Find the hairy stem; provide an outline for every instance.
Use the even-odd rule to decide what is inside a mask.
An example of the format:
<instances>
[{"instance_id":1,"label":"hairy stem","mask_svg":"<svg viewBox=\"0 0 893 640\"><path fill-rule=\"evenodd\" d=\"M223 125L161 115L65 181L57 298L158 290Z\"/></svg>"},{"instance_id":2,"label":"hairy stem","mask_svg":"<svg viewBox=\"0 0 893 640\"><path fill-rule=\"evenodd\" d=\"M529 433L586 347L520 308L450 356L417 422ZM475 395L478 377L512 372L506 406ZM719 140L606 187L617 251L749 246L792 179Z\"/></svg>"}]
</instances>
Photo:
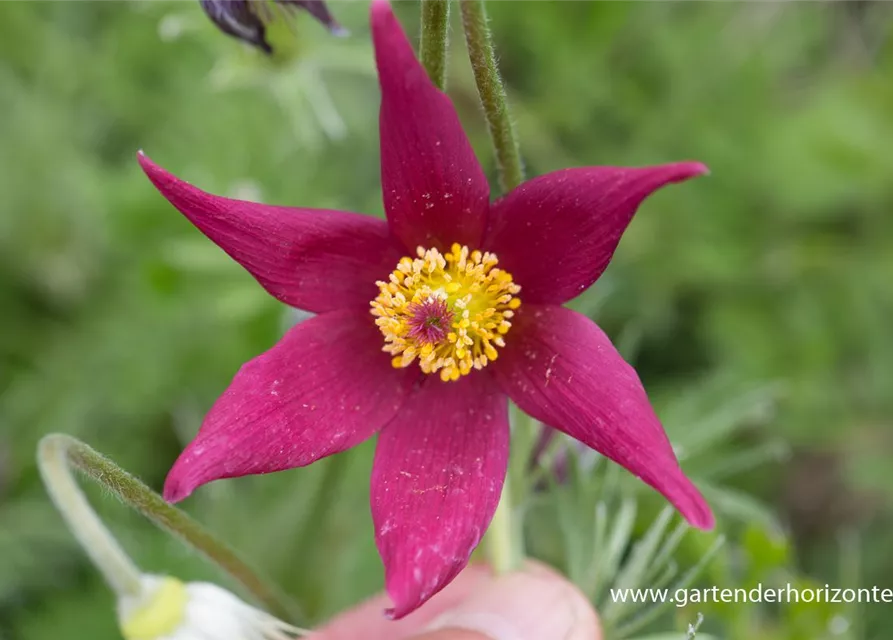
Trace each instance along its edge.
<instances>
[{"instance_id":1,"label":"hairy stem","mask_svg":"<svg viewBox=\"0 0 893 640\"><path fill-rule=\"evenodd\" d=\"M477 87L487 122L491 139L495 152L500 186L503 192L508 192L518 186L524 179L523 167L513 124L510 116L505 88L499 74L494 47L483 0L460 0L462 20L472 67Z\"/></svg>"},{"instance_id":2,"label":"hairy stem","mask_svg":"<svg viewBox=\"0 0 893 640\"><path fill-rule=\"evenodd\" d=\"M269 585L237 555L235 551L182 511L171 505L139 480L84 443L63 434L49 434L38 445L38 462L41 474L51 497L72 531L117 595L134 595L138 592L140 572L98 518L74 480L71 469L76 469L102 486L162 529L172 534L206 557L237 581L273 614L283 619L293 619L295 612L277 590Z\"/></svg>"},{"instance_id":3,"label":"hairy stem","mask_svg":"<svg viewBox=\"0 0 893 640\"><path fill-rule=\"evenodd\" d=\"M421 0L421 31L419 57L431 80L439 89L444 90L446 85L447 63L447 58L449 43L449 18L450 0Z\"/></svg>"},{"instance_id":4,"label":"hairy stem","mask_svg":"<svg viewBox=\"0 0 893 640\"><path fill-rule=\"evenodd\" d=\"M68 453L70 444L65 436L49 436L41 440L38 449L38 465L42 479L53 502L73 534L115 594L119 597L127 596L138 597L141 592L140 570L123 550L92 508L74 478L69 465Z\"/></svg>"}]
</instances>

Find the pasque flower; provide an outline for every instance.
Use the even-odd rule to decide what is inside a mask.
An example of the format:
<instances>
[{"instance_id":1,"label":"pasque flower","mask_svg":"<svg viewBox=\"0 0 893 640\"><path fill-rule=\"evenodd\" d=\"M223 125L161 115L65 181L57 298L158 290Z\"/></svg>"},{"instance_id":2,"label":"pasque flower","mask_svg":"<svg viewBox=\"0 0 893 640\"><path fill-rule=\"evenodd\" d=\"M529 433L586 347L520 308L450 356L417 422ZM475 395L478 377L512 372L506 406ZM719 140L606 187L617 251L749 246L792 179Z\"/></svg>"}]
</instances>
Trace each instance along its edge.
<instances>
[{"instance_id":1,"label":"pasque flower","mask_svg":"<svg viewBox=\"0 0 893 640\"><path fill-rule=\"evenodd\" d=\"M205 12L221 31L258 48L270 55L273 50L266 37L267 24L274 18L277 8L283 10L302 9L310 14L326 27L329 31L337 35L346 33L331 14L323 0L200 0L200 4Z\"/></svg>"},{"instance_id":2,"label":"pasque flower","mask_svg":"<svg viewBox=\"0 0 893 640\"><path fill-rule=\"evenodd\" d=\"M372 30L382 97L380 116L381 176L387 222L353 213L272 206L212 196L171 175L140 153L139 160L151 181L178 210L246 269L279 301L318 314L292 328L272 349L244 365L171 470L165 485L165 498L176 502L209 481L304 466L378 435L371 482L371 503L377 545L383 560L395 618L407 614L445 586L464 567L495 512L506 472L509 445L508 398L535 418L602 452L666 496L695 527L712 528L713 515L701 495L680 469L671 446L634 370L621 358L607 336L589 318L560 306L591 286L607 267L621 236L642 200L660 187L705 173L704 165L688 162L643 168L591 167L564 170L534 178L491 204L488 184L449 99L428 80L388 3L377 0L372 5Z\"/></svg>"},{"instance_id":3,"label":"pasque flower","mask_svg":"<svg viewBox=\"0 0 893 640\"><path fill-rule=\"evenodd\" d=\"M141 591L138 595L119 598L118 606L120 627L125 640L291 640L304 632L244 602L230 592L212 583L194 582L184 583L174 577L143 574L140 579Z\"/></svg>"}]
</instances>

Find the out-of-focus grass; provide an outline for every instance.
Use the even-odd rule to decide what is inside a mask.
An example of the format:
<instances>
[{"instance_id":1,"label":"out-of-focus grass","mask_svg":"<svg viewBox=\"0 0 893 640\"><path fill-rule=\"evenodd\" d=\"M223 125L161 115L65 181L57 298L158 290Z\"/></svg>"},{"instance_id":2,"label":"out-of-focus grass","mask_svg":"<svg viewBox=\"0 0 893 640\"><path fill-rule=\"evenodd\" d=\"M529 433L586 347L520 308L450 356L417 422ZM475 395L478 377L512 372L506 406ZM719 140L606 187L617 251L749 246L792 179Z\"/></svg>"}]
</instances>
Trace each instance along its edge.
<instances>
[{"instance_id":1,"label":"out-of-focus grass","mask_svg":"<svg viewBox=\"0 0 893 640\"><path fill-rule=\"evenodd\" d=\"M574 304L600 321L638 367L676 443L704 442L714 430L729 430L692 459L693 472L705 479L728 459L740 461L720 482L724 504L738 505L721 523L739 552L713 567L710 579L744 585L769 571L741 569L740 557L769 558L791 575L824 583L838 578L838 535L859 531L863 583L884 585L893 569L890 549L893 357L893 145L893 7L881 2L825 4L527 3L493 2L490 10L528 167L533 175L573 164L648 164L692 157L710 165L712 176L659 193L643 207L600 285ZM82 437L157 488L176 455L240 363L273 344L283 325L283 310L163 201L140 173L133 157L137 149L207 190L289 204L381 213L377 157L377 92L363 6L349 2L332 7L355 36L334 40L309 19L298 19L284 56L271 62L216 32L193 2L2 2L0 6L0 512L0 638L44 640L78 629L77 637L115 638L111 600L49 506L33 465L35 443L45 432L62 431ZM371 444L308 469L211 485L186 505L275 576L319 619L380 587L380 572L366 506ZM127 546L148 569L214 578L206 567L144 523L96 495ZM730 637L815 638L803 612L780 616L742 605L711 608L707 624ZM489 174L494 170L459 34L455 35L449 88ZM865 638L883 637L893 618L880 604L859 612ZM531 527L535 547L557 561L562 545L546 518ZM781 557L764 540L779 540L753 498L764 500L784 528ZM691 535L687 558L696 559L710 543ZM767 451L756 466L741 463L740 452ZM413 3L398 7L410 27L417 19Z\"/></svg>"}]
</instances>

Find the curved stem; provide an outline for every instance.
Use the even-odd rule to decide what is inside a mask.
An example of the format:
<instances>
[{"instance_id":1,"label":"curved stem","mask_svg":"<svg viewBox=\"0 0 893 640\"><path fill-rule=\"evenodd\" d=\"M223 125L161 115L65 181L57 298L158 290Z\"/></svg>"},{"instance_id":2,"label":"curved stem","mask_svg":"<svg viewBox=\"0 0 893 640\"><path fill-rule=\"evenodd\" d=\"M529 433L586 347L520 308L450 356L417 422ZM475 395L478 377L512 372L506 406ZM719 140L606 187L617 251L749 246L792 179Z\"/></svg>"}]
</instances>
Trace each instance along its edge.
<instances>
[{"instance_id":1,"label":"curved stem","mask_svg":"<svg viewBox=\"0 0 893 640\"><path fill-rule=\"evenodd\" d=\"M117 593L134 588L131 581L135 575L138 581L139 571L100 522L75 483L70 470L74 468L102 486L162 529L174 535L205 556L235 579L273 614L284 619L293 619L295 612L280 593L268 584L237 555L235 551L186 514L170 504L139 480L84 443L63 434L49 434L42 439L38 448L38 463L50 495L79 540Z\"/></svg>"},{"instance_id":2,"label":"curved stem","mask_svg":"<svg viewBox=\"0 0 893 640\"><path fill-rule=\"evenodd\" d=\"M419 60L425 68L431 80L439 89L444 90L446 85L447 57L449 42L449 16L450 0L421 0L421 32L419 52Z\"/></svg>"},{"instance_id":3,"label":"curved stem","mask_svg":"<svg viewBox=\"0 0 893 640\"><path fill-rule=\"evenodd\" d=\"M500 77L491 33L483 0L460 0L462 19L471 63L477 87L485 114L496 157L500 186L503 192L509 192L524 181L524 173L519 148L509 112L505 87Z\"/></svg>"},{"instance_id":4,"label":"curved stem","mask_svg":"<svg viewBox=\"0 0 893 640\"><path fill-rule=\"evenodd\" d=\"M142 591L140 570L123 550L93 510L71 473L67 456L68 444L62 437L49 436L41 441L38 448L38 467L50 497L71 531L118 598L127 596L138 597Z\"/></svg>"}]
</instances>

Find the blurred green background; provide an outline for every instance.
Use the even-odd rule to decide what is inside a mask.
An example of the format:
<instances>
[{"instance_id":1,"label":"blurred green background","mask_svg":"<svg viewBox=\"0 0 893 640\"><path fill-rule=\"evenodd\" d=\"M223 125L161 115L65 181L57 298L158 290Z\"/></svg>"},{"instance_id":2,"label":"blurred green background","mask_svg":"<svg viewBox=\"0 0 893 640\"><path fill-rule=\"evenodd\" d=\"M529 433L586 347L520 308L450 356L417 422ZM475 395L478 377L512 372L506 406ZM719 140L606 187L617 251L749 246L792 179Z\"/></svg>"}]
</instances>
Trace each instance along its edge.
<instances>
[{"instance_id":1,"label":"blurred green background","mask_svg":"<svg viewBox=\"0 0 893 640\"><path fill-rule=\"evenodd\" d=\"M640 209L604 279L576 304L600 322L638 369L687 467L716 506L727 543L701 574L700 584L727 587L775 584L893 587L893 116L893 4L881 2L799 3L613 3L491 2L492 23L530 175L586 164L647 164L694 158L710 165L711 176L661 192ZM282 54L271 60L216 31L196 2L147 2L1 2L0 16L0 640L117 639L112 599L49 504L33 463L36 443L43 434L58 430L81 437L159 490L166 471L241 363L269 347L293 317L172 209L138 171L136 149L206 190L265 202L381 213L377 150L377 100L365 3L334 3L331 8L354 35L335 39L304 14L273 34ZM381 588L381 575L367 507L371 443L304 470L208 485L185 505L284 585L315 622ZM678 631L703 611L705 633L724 638L890 638L892 606L737 605L674 609L647 628ZM98 491L89 492L143 568L190 578L221 579L195 556ZM557 528L548 512L557 501L587 513L586 494L575 486L541 494L527 516L531 550L574 572L568 549L586 527ZM496 176L460 33L454 28L449 90L489 176ZM681 567L696 563L715 537L691 532L676 552ZM633 541L644 532L662 503L645 491L638 493ZM412 34L417 27L418 6L402 2L397 10Z\"/></svg>"}]
</instances>

